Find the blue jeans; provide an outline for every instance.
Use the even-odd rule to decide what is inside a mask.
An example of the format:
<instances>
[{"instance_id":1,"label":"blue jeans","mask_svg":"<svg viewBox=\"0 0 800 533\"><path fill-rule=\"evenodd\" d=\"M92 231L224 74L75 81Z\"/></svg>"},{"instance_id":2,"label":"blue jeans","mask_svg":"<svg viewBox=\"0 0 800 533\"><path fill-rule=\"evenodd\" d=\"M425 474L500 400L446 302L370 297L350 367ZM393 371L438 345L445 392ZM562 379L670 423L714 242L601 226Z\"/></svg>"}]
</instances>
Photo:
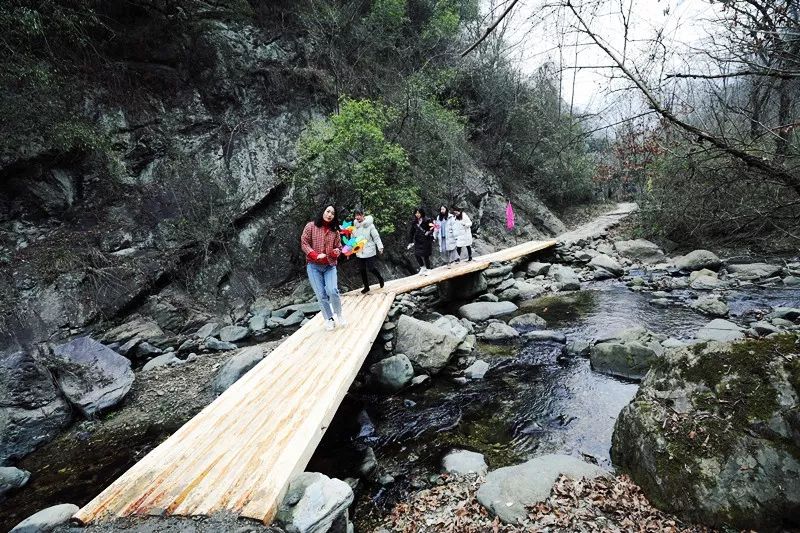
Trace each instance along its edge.
<instances>
[{"instance_id":1,"label":"blue jeans","mask_svg":"<svg viewBox=\"0 0 800 533\"><path fill-rule=\"evenodd\" d=\"M307 272L311 286L321 307L321 311L325 320L331 319L333 314L342 317L340 294L338 289L337 270L336 266L307 263Z\"/></svg>"}]
</instances>

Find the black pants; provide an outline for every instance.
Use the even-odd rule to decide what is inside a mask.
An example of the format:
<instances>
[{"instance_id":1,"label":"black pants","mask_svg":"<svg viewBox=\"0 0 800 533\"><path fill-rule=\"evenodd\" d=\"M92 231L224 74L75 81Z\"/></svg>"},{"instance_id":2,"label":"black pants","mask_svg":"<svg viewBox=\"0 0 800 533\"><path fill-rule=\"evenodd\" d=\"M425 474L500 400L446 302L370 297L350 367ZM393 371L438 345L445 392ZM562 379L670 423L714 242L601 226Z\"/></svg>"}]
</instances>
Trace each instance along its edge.
<instances>
[{"instance_id":1,"label":"black pants","mask_svg":"<svg viewBox=\"0 0 800 533\"><path fill-rule=\"evenodd\" d=\"M430 257L430 255L421 256L419 255L415 255L417 261L419 266L421 267L425 267L429 269L431 268Z\"/></svg>"},{"instance_id":2,"label":"black pants","mask_svg":"<svg viewBox=\"0 0 800 533\"><path fill-rule=\"evenodd\" d=\"M363 258L357 257L362 281L365 288L369 287L367 271L372 272L378 280L381 286L383 286L384 281L376 266L376 256L371 256L373 257Z\"/></svg>"},{"instance_id":3,"label":"black pants","mask_svg":"<svg viewBox=\"0 0 800 533\"><path fill-rule=\"evenodd\" d=\"M471 246L466 246L466 248L468 255L468 260L471 260L472 258L472 253ZM460 247L456 247L456 250L459 257L460 259L461 251L462 247L458 246Z\"/></svg>"}]
</instances>

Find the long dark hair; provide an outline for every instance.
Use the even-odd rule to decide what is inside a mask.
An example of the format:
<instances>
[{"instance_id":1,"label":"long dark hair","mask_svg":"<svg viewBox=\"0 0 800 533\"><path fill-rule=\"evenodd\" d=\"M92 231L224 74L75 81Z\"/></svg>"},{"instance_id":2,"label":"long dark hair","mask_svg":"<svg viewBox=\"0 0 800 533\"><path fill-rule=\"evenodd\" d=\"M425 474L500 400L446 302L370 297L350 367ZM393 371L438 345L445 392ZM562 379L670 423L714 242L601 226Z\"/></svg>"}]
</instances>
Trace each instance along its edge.
<instances>
[{"instance_id":1,"label":"long dark hair","mask_svg":"<svg viewBox=\"0 0 800 533\"><path fill-rule=\"evenodd\" d=\"M437 218L440 220L445 220L448 218L449 212L447 206L443 205L441 207L440 205L439 213ZM441 208L444 207L445 211L442 215L441 211Z\"/></svg>"},{"instance_id":2,"label":"long dark hair","mask_svg":"<svg viewBox=\"0 0 800 533\"><path fill-rule=\"evenodd\" d=\"M314 221L315 226L322 227L324 223L323 215L328 206L334 207L334 216L330 224L330 227L335 230L339 230L339 224L336 207L332 204L325 204L319 211Z\"/></svg>"},{"instance_id":3,"label":"long dark hair","mask_svg":"<svg viewBox=\"0 0 800 533\"><path fill-rule=\"evenodd\" d=\"M457 211L459 213L454 217L459 220L461 220L462 219L463 211L462 209L454 207L453 210L453 211Z\"/></svg>"},{"instance_id":4,"label":"long dark hair","mask_svg":"<svg viewBox=\"0 0 800 533\"><path fill-rule=\"evenodd\" d=\"M426 219L425 212L425 210L421 207L419 207L415 209L414 213L413 220L416 221L416 212L419 212L421 216L420 217L421 221Z\"/></svg>"}]
</instances>

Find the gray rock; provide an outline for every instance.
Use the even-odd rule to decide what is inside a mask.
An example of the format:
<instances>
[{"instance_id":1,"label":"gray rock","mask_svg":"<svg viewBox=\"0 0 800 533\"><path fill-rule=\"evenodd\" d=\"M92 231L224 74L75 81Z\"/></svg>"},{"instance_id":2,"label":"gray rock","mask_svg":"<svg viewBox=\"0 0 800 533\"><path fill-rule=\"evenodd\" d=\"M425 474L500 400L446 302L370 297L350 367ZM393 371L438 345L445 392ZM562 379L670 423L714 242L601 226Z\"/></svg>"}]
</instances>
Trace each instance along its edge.
<instances>
[{"instance_id":1,"label":"gray rock","mask_svg":"<svg viewBox=\"0 0 800 533\"><path fill-rule=\"evenodd\" d=\"M167 366L173 362L178 360L174 352L169 352L158 356L149 361L143 366L142 371L148 371L160 367Z\"/></svg>"},{"instance_id":2,"label":"gray rock","mask_svg":"<svg viewBox=\"0 0 800 533\"><path fill-rule=\"evenodd\" d=\"M488 342L501 342L511 340L517 338L520 334L517 330L506 324L501 322L494 322L489 324L481 336L482 339Z\"/></svg>"},{"instance_id":3,"label":"gray rock","mask_svg":"<svg viewBox=\"0 0 800 533\"><path fill-rule=\"evenodd\" d=\"M445 472L458 475L476 474L479 476L483 476L487 473L488 469L484 456L480 453L464 450L452 450L442 459L442 468Z\"/></svg>"},{"instance_id":4,"label":"gray rock","mask_svg":"<svg viewBox=\"0 0 800 533\"><path fill-rule=\"evenodd\" d=\"M72 516L79 511L79 507L72 504L62 504L50 507L38 512L22 521L13 528L10 533L45 533L53 530L60 525L68 523Z\"/></svg>"},{"instance_id":5,"label":"gray rock","mask_svg":"<svg viewBox=\"0 0 800 533\"><path fill-rule=\"evenodd\" d=\"M729 306L716 295L705 295L690 303L690 308L691 307L706 315L717 317L723 317L729 315Z\"/></svg>"},{"instance_id":6,"label":"gray rock","mask_svg":"<svg viewBox=\"0 0 800 533\"><path fill-rule=\"evenodd\" d=\"M360 465L359 466L359 472L362 476L366 477L373 473L376 469L378 465L376 456L372 447L367 447L364 452L364 456Z\"/></svg>"},{"instance_id":7,"label":"gray rock","mask_svg":"<svg viewBox=\"0 0 800 533\"><path fill-rule=\"evenodd\" d=\"M636 380L642 379L654 361L664 353L664 348L661 344L662 339L648 331L637 328L620 333L616 339L599 342L591 348L591 365L594 370L611 375Z\"/></svg>"},{"instance_id":8,"label":"gray rock","mask_svg":"<svg viewBox=\"0 0 800 533\"><path fill-rule=\"evenodd\" d=\"M39 445L52 439L69 421L71 417L70 407L57 388L53 377L49 370L29 353L23 352L16 352L11 354L0 354L0 464L4 463L11 457L21 457L33 450Z\"/></svg>"},{"instance_id":9,"label":"gray rock","mask_svg":"<svg viewBox=\"0 0 800 533\"><path fill-rule=\"evenodd\" d=\"M723 319L715 319L695 333L697 339L723 342L727 342L745 338L742 328L731 322Z\"/></svg>"},{"instance_id":10,"label":"gray rock","mask_svg":"<svg viewBox=\"0 0 800 533\"><path fill-rule=\"evenodd\" d=\"M164 332L155 321L149 320L140 316L136 316L131 320L106 332L101 340L107 343L118 342L122 344L135 339L140 342L145 341L154 342L164 337Z\"/></svg>"},{"instance_id":11,"label":"gray rock","mask_svg":"<svg viewBox=\"0 0 800 533\"><path fill-rule=\"evenodd\" d=\"M305 314L300 310L296 310L287 316L282 320L282 324L287 327L294 326L301 324L305 318Z\"/></svg>"},{"instance_id":12,"label":"gray rock","mask_svg":"<svg viewBox=\"0 0 800 533\"><path fill-rule=\"evenodd\" d=\"M519 465L501 468L490 472L486 477L486 481L478 490L476 496L480 503L504 522L511 524L522 524L527 518L527 507L546 500L549 496L553 486L560 475L565 475L574 478L593 478L609 475L597 466L589 464L570 456L550 454L537 457Z\"/></svg>"},{"instance_id":13,"label":"gray rock","mask_svg":"<svg viewBox=\"0 0 800 533\"><path fill-rule=\"evenodd\" d=\"M503 277L507 274L511 273L513 269L513 265L503 265L490 268L484 271L486 277L492 278Z\"/></svg>"},{"instance_id":14,"label":"gray rock","mask_svg":"<svg viewBox=\"0 0 800 533\"><path fill-rule=\"evenodd\" d=\"M203 326L195 333L195 337L200 339L204 339L207 337L214 337L218 335L223 326L218 323L213 322L207 323Z\"/></svg>"},{"instance_id":15,"label":"gray rock","mask_svg":"<svg viewBox=\"0 0 800 533\"><path fill-rule=\"evenodd\" d=\"M589 356L591 348L591 344L589 341L582 339L575 339L567 342L564 348L564 354L571 356Z\"/></svg>"},{"instance_id":16,"label":"gray rock","mask_svg":"<svg viewBox=\"0 0 800 533\"><path fill-rule=\"evenodd\" d=\"M499 301L499 298L495 295L490 293L486 293L481 295L477 297L477 301L482 302L495 302Z\"/></svg>"},{"instance_id":17,"label":"gray rock","mask_svg":"<svg viewBox=\"0 0 800 533\"><path fill-rule=\"evenodd\" d=\"M550 263L545 263L533 261L527 264L527 271L528 275L533 277L540 275L545 275L549 269L551 265Z\"/></svg>"},{"instance_id":18,"label":"gray rock","mask_svg":"<svg viewBox=\"0 0 800 533\"><path fill-rule=\"evenodd\" d=\"M248 322L248 327L251 332L260 331L266 329L267 317L266 315L254 315Z\"/></svg>"},{"instance_id":19,"label":"gray rock","mask_svg":"<svg viewBox=\"0 0 800 533\"><path fill-rule=\"evenodd\" d=\"M560 290L580 290L580 280L576 272L572 268L562 265L555 264L551 266L548 272L548 277L552 278L559 286Z\"/></svg>"},{"instance_id":20,"label":"gray rock","mask_svg":"<svg viewBox=\"0 0 800 533\"><path fill-rule=\"evenodd\" d=\"M672 306L675 303L671 299L667 298L656 298L648 301L649 305L655 306L656 307L660 307L664 308Z\"/></svg>"},{"instance_id":21,"label":"gray rock","mask_svg":"<svg viewBox=\"0 0 800 533\"><path fill-rule=\"evenodd\" d=\"M772 333L780 333L781 329L766 321L759 321L750 325L755 331L758 335L763 336L768 335Z\"/></svg>"},{"instance_id":22,"label":"gray rock","mask_svg":"<svg viewBox=\"0 0 800 533\"><path fill-rule=\"evenodd\" d=\"M30 472L13 467L0 467L0 500L9 491L23 487L28 481L30 477Z\"/></svg>"},{"instance_id":23,"label":"gray rock","mask_svg":"<svg viewBox=\"0 0 800 533\"><path fill-rule=\"evenodd\" d=\"M519 294L519 297L526 299L532 299L540 296L548 292L549 285L545 285L542 283L537 282L533 283L521 280L517 280L513 288L517 290Z\"/></svg>"},{"instance_id":24,"label":"gray rock","mask_svg":"<svg viewBox=\"0 0 800 533\"><path fill-rule=\"evenodd\" d=\"M486 373L490 367L489 363L482 360L477 360L470 365L470 366L466 368L464 372L464 376L468 379L476 380L484 378Z\"/></svg>"},{"instance_id":25,"label":"gray rock","mask_svg":"<svg viewBox=\"0 0 800 533\"><path fill-rule=\"evenodd\" d=\"M163 353L163 350L145 341L137 344L134 350L132 350L135 355L135 358L140 359L146 359ZM132 353L128 352L128 357L130 357Z\"/></svg>"},{"instance_id":26,"label":"gray rock","mask_svg":"<svg viewBox=\"0 0 800 533\"><path fill-rule=\"evenodd\" d=\"M55 347L53 351L54 365L51 369L56 376L57 382L65 397L86 416L90 417L119 403L129 391L135 378L130 361L102 344L88 337L79 337L65 344Z\"/></svg>"},{"instance_id":27,"label":"gray rock","mask_svg":"<svg viewBox=\"0 0 800 533\"><path fill-rule=\"evenodd\" d=\"M414 376L414 372L412 364L408 357L403 354L399 354L384 359L374 364L370 367L370 373L378 384L383 388L392 392L398 391L410 383Z\"/></svg>"},{"instance_id":28,"label":"gray rock","mask_svg":"<svg viewBox=\"0 0 800 533\"><path fill-rule=\"evenodd\" d=\"M501 292L497 294L500 301L512 301L520 297L521 295L519 290L513 287L506 289Z\"/></svg>"},{"instance_id":29,"label":"gray rock","mask_svg":"<svg viewBox=\"0 0 800 533\"><path fill-rule=\"evenodd\" d=\"M540 330L538 331L530 331L523 334L524 338L534 341L550 341L563 344L566 344L566 335L560 332L548 330Z\"/></svg>"},{"instance_id":30,"label":"gray rock","mask_svg":"<svg viewBox=\"0 0 800 533\"><path fill-rule=\"evenodd\" d=\"M609 256L601 253L600 253L591 259L588 265L596 269L601 269L606 271L614 276L620 276L624 274L624 269L616 260Z\"/></svg>"},{"instance_id":31,"label":"gray rock","mask_svg":"<svg viewBox=\"0 0 800 533\"><path fill-rule=\"evenodd\" d=\"M705 268L700 270L692 271L689 275L689 282L693 281L701 276L709 276L714 278L718 278L718 274L711 270Z\"/></svg>"},{"instance_id":32,"label":"gray rock","mask_svg":"<svg viewBox=\"0 0 800 533\"><path fill-rule=\"evenodd\" d=\"M800 319L800 308L784 307L777 307L767 316L771 319L775 319L775 318L793 321Z\"/></svg>"},{"instance_id":33,"label":"gray rock","mask_svg":"<svg viewBox=\"0 0 800 533\"><path fill-rule=\"evenodd\" d=\"M722 282L715 276L697 276L694 280L690 282L690 288L697 290L712 290L718 288L722 286Z\"/></svg>"},{"instance_id":34,"label":"gray rock","mask_svg":"<svg viewBox=\"0 0 800 533\"><path fill-rule=\"evenodd\" d=\"M276 306L272 301L265 297L262 296L257 298L249 308L250 312L253 316L262 316L266 318L270 318L269 317Z\"/></svg>"},{"instance_id":35,"label":"gray rock","mask_svg":"<svg viewBox=\"0 0 800 533\"><path fill-rule=\"evenodd\" d=\"M333 479L319 473L304 472L296 476L290 481L289 488L276 516L277 522L289 533L327 533L336 519L348 509L354 498L352 488L345 482L337 479Z\"/></svg>"},{"instance_id":36,"label":"gray rock","mask_svg":"<svg viewBox=\"0 0 800 533\"><path fill-rule=\"evenodd\" d=\"M228 351L238 349L237 345L229 342L221 341L213 337L209 337L204 340L204 344L209 350L220 351Z\"/></svg>"},{"instance_id":37,"label":"gray rock","mask_svg":"<svg viewBox=\"0 0 800 533\"><path fill-rule=\"evenodd\" d=\"M468 334L465 338L457 347L457 352L461 354L467 354L471 353L474 349L476 345L477 341L477 337L473 334Z\"/></svg>"},{"instance_id":38,"label":"gray rock","mask_svg":"<svg viewBox=\"0 0 800 533\"><path fill-rule=\"evenodd\" d=\"M302 314L307 315L315 314L321 311L320 303L316 302L312 302L300 304L294 304L286 307L285 310L289 312L287 312L287 316L293 313L298 312L304 313Z\"/></svg>"},{"instance_id":39,"label":"gray rock","mask_svg":"<svg viewBox=\"0 0 800 533\"><path fill-rule=\"evenodd\" d=\"M693 271L705 268L717 271L720 268L721 262L718 256L707 250L695 250L686 255L675 258L674 263L675 267L684 271Z\"/></svg>"},{"instance_id":40,"label":"gray rock","mask_svg":"<svg viewBox=\"0 0 800 533\"><path fill-rule=\"evenodd\" d=\"M250 370L264 358L263 349L259 346L251 346L243 350L226 361L219 370L212 383L212 389L216 395L223 392Z\"/></svg>"},{"instance_id":41,"label":"gray rock","mask_svg":"<svg viewBox=\"0 0 800 533\"><path fill-rule=\"evenodd\" d=\"M547 322L537 314L533 313L528 313L520 315L513 318L507 324L521 332L538 329L543 329L547 327Z\"/></svg>"},{"instance_id":42,"label":"gray rock","mask_svg":"<svg viewBox=\"0 0 800 533\"><path fill-rule=\"evenodd\" d=\"M685 342L680 340L673 337L670 337L661 342L661 345L666 349L671 349L680 348L686 346Z\"/></svg>"},{"instance_id":43,"label":"gray rock","mask_svg":"<svg viewBox=\"0 0 800 533\"><path fill-rule=\"evenodd\" d=\"M788 287L800 287L800 276L794 276L790 275L783 278L782 281L783 284Z\"/></svg>"},{"instance_id":44,"label":"gray rock","mask_svg":"<svg viewBox=\"0 0 800 533\"><path fill-rule=\"evenodd\" d=\"M782 267L778 265L772 265L764 263L753 263L751 264L731 264L726 266L726 270L730 273L734 274L741 279L752 280L772 277L778 274L782 271Z\"/></svg>"},{"instance_id":45,"label":"gray rock","mask_svg":"<svg viewBox=\"0 0 800 533\"><path fill-rule=\"evenodd\" d=\"M221 329L219 333L219 339L224 342L232 342L234 343L240 340L244 339L248 337L250 333L249 329L247 327L239 326L226 326Z\"/></svg>"},{"instance_id":46,"label":"gray rock","mask_svg":"<svg viewBox=\"0 0 800 533\"><path fill-rule=\"evenodd\" d=\"M460 315L474 322L478 322L497 317L513 313L519 308L511 302L474 302L460 307L458 311Z\"/></svg>"},{"instance_id":47,"label":"gray rock","mask_svg":"<svg viewBox=\"0 0 800 533\"><path fill-rule=\"evenodd\" d=\"M653 264L661 262L665 257L663 251L655 244L644 239L635 239L637 240L616 241L613 246L621 256L638 263L642 263Z\"/></svg>"},{"instance_id":48,"label":"gray rock","mask_svg":"<svg viewBox=\"0 0 800 533\"><path fill-rule=\"evenodd\" d=\"M465 340L470 330L456 317L453 315L446 315L434 321L433 325L452 335L459 343Z\"/></svg>"},{"instance_id":49,"label":"gray rock","mask_svg":"<svg viewBox=\"0 0 800 533\"><path fill-rule=\"evenodd\" d=\"M449 333L434 325L402 314L397 323L396 351L406 355L415 367L435 373L441 370L448 362L459 343L458 339Z\"/></svg>"}]
</instances>

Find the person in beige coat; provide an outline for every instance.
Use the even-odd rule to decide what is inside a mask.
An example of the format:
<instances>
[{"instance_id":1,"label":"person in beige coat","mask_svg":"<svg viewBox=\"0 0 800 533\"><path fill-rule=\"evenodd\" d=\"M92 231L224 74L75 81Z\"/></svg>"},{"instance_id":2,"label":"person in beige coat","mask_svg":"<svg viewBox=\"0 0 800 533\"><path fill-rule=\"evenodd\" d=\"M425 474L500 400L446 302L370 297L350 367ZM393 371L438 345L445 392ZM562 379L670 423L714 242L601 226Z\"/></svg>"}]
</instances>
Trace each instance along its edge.
<instances>
[{"instance_id":1,"label":"person in beige coat","mask_svg":"<svg viewBox=\"0 0 800 533\"><path fill-rule=\"evenodd\" d=\"M378 232L374 224L374 220L371 215L365 216L362 210L356 210L354 222L355 230L353 234L356 238L364 238L366 242L364 246L356 255L359 265L359 269L364 287L361 292L366 294L370 290L367 271L371 272L377 278L381 289L384 285L384 280L377 268L375 262L378 254L383 254L384 248Z\"/></svg>"}]
</instances>

